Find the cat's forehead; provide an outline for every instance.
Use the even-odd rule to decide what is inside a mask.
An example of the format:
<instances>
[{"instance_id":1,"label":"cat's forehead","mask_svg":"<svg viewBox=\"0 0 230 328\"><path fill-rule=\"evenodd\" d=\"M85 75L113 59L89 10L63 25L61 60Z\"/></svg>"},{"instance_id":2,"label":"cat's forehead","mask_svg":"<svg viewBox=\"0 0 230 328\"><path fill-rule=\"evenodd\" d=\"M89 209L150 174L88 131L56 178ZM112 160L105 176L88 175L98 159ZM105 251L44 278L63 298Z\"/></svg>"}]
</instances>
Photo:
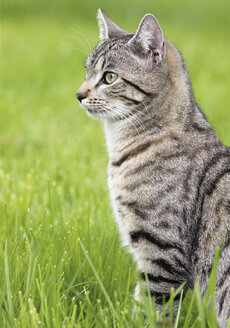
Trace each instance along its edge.
<instances>
[{"instance_id":1,"label":"cat's forehead","mask_svg":"<svg viewBox=\"0 0 230 328\"><path fill-rule=\"evenodd\" d=\"M86 61L85 63L85 67L88 68L100 68L104 66L105 62L109 60L113 61L114 59L118 57L122 57L126 51L126 47L128 39L126 38L120 38L122 39L118 39L106 40L100 43L89 56Z\"/></svg>"}]
</instances>

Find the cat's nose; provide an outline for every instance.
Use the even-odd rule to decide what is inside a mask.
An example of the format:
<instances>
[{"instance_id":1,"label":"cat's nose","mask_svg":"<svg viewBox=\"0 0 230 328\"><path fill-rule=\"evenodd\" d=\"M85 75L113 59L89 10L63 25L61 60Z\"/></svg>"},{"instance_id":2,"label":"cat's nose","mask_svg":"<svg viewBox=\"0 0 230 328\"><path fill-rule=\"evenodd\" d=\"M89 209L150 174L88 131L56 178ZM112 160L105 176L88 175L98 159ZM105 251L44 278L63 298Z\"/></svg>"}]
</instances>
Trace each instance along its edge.
<instances>
[{"instance_id":1,"label":"cat's nose","mask_svg":"<svg viewBox=\"0 0 230 328\"><path fill-rule=\"evenodd\" d=\"M76 95L76 96L80 103L82 102L82 100L86 98L86 94L81 92L77 92Z\"/></svg>"},{"instance_id":2,"label":"cat's nose","mask_svg":"<svg viewBox=\"0 0 230 328\"><path fill-rule=\"evenodd\" d=\"M88 97L89 94L91 89L89 83L85 81L80 87L77 91L76 96L80 103L83 102L81 101Z\"/></svg>"}]
</instances>

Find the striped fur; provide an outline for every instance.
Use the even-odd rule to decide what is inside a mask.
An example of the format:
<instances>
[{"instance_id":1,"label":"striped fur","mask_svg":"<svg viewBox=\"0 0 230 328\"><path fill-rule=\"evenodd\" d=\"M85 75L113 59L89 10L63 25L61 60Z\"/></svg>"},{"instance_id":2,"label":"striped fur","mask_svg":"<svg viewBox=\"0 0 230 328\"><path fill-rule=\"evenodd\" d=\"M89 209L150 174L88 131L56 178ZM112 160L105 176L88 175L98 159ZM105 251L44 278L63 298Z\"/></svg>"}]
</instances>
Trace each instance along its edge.
<instances>
[{"instance_id":1,"label":"striped fur","mask_svg":"<svg viewBox=\"0 0 230 328\"><path fill-rule=\"evenodd\" d=\"M194 99L189 77L183 60L178 50L164 38L158 23L152 14L145 15L135 35L118 28L103 12L99 10L99 18L102 41L87 59L86 66L88 70L86 78L77 95L89 115L103 119L109 156L108 182L115 215L124 245L128 245L137 265L142 279L149 282L151 293L156 299L156 305L160 310L163 301L168 299L172 287L176 289L185 281L185 291L193 286L198 275L202 293L205 293L216 249L222 241L223 246L218 268L216 291L216 309L220 326L225 328L230 312L230 149L222 144L196 103ZM116 81L111 84L105 83L105 72L112 72L118 75ZM134 296L139 299L139 285Z\"/></svg>"}]
</instances>

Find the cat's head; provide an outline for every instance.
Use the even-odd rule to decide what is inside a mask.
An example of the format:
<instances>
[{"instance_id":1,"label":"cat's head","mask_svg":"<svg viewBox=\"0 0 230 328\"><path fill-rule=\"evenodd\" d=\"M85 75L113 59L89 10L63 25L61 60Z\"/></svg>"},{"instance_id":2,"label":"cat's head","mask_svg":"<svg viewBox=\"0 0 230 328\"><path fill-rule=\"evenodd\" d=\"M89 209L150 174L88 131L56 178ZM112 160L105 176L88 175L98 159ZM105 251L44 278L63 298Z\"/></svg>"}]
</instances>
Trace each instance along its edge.
<instances>
[{"instance_id":1,"label":"cat's head","mask_svg":"<svg viewBox=\"0 0 230 328\"><path fill-rule=\"evenodd\" d=\"M77 92L77 97L82 107L86 109L89 114L94 117L101 118L123 119L132 115L135 111L140 110L150 101L158 96L162 89L167 77L167 64L165 58L165 44L163 34L156 18L151 14L145 15L141 21L136 33L132 34L121 29L99 8L98 15L98 19L100 31L100 37L101 41L94 51L92 52L86 61L85 66L87 70L85 81Z\"/></svg>"}]
</instances>

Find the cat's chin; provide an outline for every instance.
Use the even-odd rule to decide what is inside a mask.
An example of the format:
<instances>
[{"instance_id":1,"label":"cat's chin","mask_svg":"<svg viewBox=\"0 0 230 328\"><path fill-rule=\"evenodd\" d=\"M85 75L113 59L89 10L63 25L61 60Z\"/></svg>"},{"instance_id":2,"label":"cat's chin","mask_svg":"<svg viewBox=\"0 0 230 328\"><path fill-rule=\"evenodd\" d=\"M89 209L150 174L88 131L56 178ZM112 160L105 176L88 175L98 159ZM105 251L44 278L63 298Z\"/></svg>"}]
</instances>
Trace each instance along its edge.
<instances>
[{"instance_id":1,"label":"cat's chin","mask_svg":"<svg viewBox=\"0 0 230 328\"><path fill-rule=\"evenodd\" d=\"M86 103L84 103L84 99L80 104L80 105L86 112L89 116L97 119L104 119L108 117L109 116L107 111L103 109L93 109L88 107Z\"/></svg>"},{"instance_id":2,"label":"cat's chin","mask_svg":"<svg viewBox=\"0 0 230 328\"><path fill-rule=\"evenodd\" d=\"M111 122L113 122L123 120L123 118L116 115L116 116L105 110L96 110L86 109L86 113L91 117L97 119L103 120L107 120Z\"/></svg>"},{"instance_id":3,"label":"cat's chin","mask_svg":"<svg viewBox=\"0 0 230 328\"><path fill-rule=\"evenodd\" d=\"M86 111L87 114L91 117L96 118L94 119L99 119L103 120L104 119L108 119L114 121L119 120L120 118L116 116L114 116L114 114L109 111L102 109L94 109L86 108L82 106Z\"/></svg>"},{"instance_id":4,"label":"cat's chin","mask_svg":"<svg viewBox=\"0 0 230 328\"><path fill-rule=\"evenodd\" d=\"M108 113L106 112L108 111L102 110L98 110L86 109L87 114L91 117L98 119L105 119L109 117Z\"/></svg>"},{"instance_id":5,"label":"cat's chin","mask_svg":"<svg viewBox=\"0 0 230 328\"><path fill-rule=\"evenodd\" d=\"M91 108L85 103L84 104L84 99L83 101L80 105L86 112L89 116L94 118L97 119L102 119L100 120L107 119L113 121L118 121L122 119L123 119L123 117L119 117L117 114L112 111L103 109L99 109Z\"/></svg>"}]
</instances>

